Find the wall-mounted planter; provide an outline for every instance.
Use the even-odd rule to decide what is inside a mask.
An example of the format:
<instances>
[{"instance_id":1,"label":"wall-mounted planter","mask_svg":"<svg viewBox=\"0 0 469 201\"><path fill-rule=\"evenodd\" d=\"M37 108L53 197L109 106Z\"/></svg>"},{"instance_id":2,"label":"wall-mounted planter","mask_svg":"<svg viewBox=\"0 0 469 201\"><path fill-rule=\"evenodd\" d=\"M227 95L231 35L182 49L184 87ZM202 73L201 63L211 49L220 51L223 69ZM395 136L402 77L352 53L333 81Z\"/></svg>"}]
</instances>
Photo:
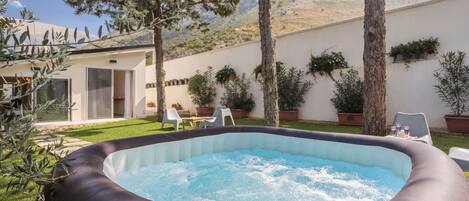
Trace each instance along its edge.
<instances>
[{"instance_id":1,"label":"wall-mounted planter","mask_svg":"<svg viewBox=\"0 0 469 201\"><path fill-rule=\"evenodd\" d=\"M297 110L292 110L294 111L279 111L279 119L282 121L297 121L299 115Z\"/></svg>"},{"instance_id":2,"label":"wall-mounted planter","mask_svg":"<svg viewBox=\"0 0 469 201\"><path fill-rule=\"evenodd\" d=\"M233 118L239 119L242 118L247 118L248 116L248 112L246 110L242 109L231 109L231 112L233 116Z\"/></svg>"},{"instance_id":3,"label":"wall-mounted planter","mask_svg":"<svg viewBox=\"0 0 469 201\"><path fill-rule=\"evenodd\" d=\"M197 107L196 109L198 117L199 116L212 116L213 112L214 112L214 108L212 107Z\"/></svg>"},{"instance_id":4,"label":"wall-mounted planter","mask_svg":"<svg viewBox=\"0 0 469 201\"><path fill-rule=\"evenodd\" d=\"M447 128L449 132L462 133L469 134L469 116L465 115L461 116L449 115L447 115L443 118L445 118L447 126Z\"/></svg>"},{"instance_id":5,"label":"wall-mounted planter","mask_svg":"<svg viewBox=\"0 0 469 201\"><path fill-rule=\"evenodd\" d=\"M358 126L362 126L363 124L363 114L361 113L338 113L337 115L338 117L339 125Z\"/></svg>"},{"instance_id":6,"label":"wall-mounted planter","mask_svg":"<svg viewBox=\"0 0 469 201\"><path fill-rule=\"evenodd\" d=\"M391 47L391 50L389 54L393 59L393 63L400 63L402 62L408 64L411 62L417 61L423 59L427 59L430 55L434 55L438 53L438 49L440 45L438 38L430 37L428 38L401 44Z\"/></svg>"}]
</instances>

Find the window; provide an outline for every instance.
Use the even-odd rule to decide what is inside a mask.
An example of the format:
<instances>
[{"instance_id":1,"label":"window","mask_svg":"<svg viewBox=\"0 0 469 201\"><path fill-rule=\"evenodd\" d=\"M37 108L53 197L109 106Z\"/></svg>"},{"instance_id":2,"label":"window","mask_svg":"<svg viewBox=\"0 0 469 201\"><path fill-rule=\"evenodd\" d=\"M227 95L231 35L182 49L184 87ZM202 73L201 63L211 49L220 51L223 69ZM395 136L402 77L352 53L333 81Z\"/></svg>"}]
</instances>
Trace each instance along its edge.
<instances>
[{"instance_id":1,"label":"window","mask_svg":"<svg viewBox=\"0 0 469 201\"><path fill-rule=\"evenodd\" d=\"M145 55L145 62L146 66L149 66L153 64L153 52L146 52Z\"/></svg>"},{"instance_id":2,"label":"window","mask_svg":"<svg viewBox=\"0 0 469 201\"><path fill-rule=\"evenodd\" d=\"M36 94L37 100L37 104L46 104L50 101L55 101L44 111L42 111L37 114L37 120L40 122L63 121L69 121L69 106L70 102L69 97L69 84L70 84L68 79L53 79L37 90Z\"/></svg>"}]
</instances>

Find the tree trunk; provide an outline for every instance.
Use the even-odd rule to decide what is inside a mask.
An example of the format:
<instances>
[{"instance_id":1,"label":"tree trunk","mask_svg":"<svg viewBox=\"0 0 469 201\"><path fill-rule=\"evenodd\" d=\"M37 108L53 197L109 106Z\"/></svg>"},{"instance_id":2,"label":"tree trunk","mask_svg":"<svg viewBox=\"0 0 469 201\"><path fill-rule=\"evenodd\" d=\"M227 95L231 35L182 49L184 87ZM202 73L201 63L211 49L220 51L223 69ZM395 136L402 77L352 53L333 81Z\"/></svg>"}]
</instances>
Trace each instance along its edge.
<instances>
[{"instance_id":1,"label":"tree trunk","mask_svg":"<svg viewBox=\"0 0 469 201\"><path fill-rule=\"evenodd\" d=\"M386 56L386 50L385 37L386 33L385 22L385 0L365 0L364 36L364 52L363 56L364 64L364 123L363 134L384 136L386 133Z\"/></svg>"},{"instance_id":2,"label":"tree trunk","mask_svg":"<svg viewBox=\"0 0 469 201\"><path fill-rule=\"evenodd\" d=\"M275 61L274 54L275 43L272 38L271 27L271 0L259 0L259 21L261 40L262 61L261 66L262 64L263 91L264 95L264 116L267 126L279 127L279 118L278 95L276 69L274 65Z\"/></svg>"},{"instance_id":3,"label":"tree trunk","mask_svg":"<svg viewBox=\"0 0 469 201\"><path fill-rule=\"evenodd\" d=\"M164 109L166 108L165 97L165 88L164 84L165 78L165 71L163 67L164 55L163 49L162 32L162 27L158 25L153 26L154 34L155 56L155 69L156 79L157 111L157 121L161 121L163 118ZM158 19L162 18L160 1L158 0L156 2L154 13L154 17Z\"/></svg>"}]
</instances>

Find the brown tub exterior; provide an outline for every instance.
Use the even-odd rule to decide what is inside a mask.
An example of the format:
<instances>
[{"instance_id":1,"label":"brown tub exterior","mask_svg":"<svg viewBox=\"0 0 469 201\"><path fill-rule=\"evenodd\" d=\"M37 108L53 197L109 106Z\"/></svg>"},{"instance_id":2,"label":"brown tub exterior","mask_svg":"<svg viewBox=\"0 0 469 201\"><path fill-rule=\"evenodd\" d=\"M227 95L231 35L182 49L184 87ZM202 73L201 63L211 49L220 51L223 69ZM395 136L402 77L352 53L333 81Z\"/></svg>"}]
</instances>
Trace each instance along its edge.
<instances>
[{"instance_id":1,"label":"brown tub exterior","mask_svg":"<svg viewBox=\"0 0 469 201\"><path fill-rule=\"evenodd\" d=\"M408 155L412 162L412 172L404 187L392 200L397 201L469 201L469 187L460 168L441 151L431 146L418 142L359 135L353 135L304 131L288 129L261 127L225 127L223 128L199 129L195 130L178 132L170 134L162 134L104 142L80 149L74 152L66 158L67 163L72 174L63 180L52 185L46 190L46 201L53 201L142 201L146 200L124 189L106 177L103 171L103 162L108 155L116 151L153 144L187 139L233 132L240 133L263 133L302 138L366 145L379 146L399 151Z\"/></svg>"}]
</instances>

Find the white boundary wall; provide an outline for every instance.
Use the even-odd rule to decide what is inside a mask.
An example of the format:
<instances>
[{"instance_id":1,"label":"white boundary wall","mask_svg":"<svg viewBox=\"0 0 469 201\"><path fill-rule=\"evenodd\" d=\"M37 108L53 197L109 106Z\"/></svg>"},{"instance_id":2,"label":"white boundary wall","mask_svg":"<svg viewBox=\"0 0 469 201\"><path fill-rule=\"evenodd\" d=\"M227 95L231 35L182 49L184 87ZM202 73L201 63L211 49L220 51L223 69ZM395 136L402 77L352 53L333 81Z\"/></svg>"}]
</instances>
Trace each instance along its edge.
<instances>
[{"instance_id":1,"label":"white boundary wall","mask_svg":"<svg viewBox=\"0 0 469 201\"><path fill-rule=\"evenodd\" d=\"M432 1L390 11L387 15L387 49L398 44L432 36L438 37L441 43L440 54L453 50L461 50L469 53L469 0L434 0ZM392 58L388 58L387 67L387 111L388 123L392 122L393 117L396 112L424 112L427 116L431 127L445 127L443 116L451 111L440 99L435 92L434 88L435 80L433 76L434 71L439 68L438 57L434 57L427 60L411 63L410 68L406 68L405 64L392 64ZM305 70L311 53L317 55L327 49L334 51L342 51L348 62L362 73L363 69L362 55L363 49L363 18L357 18L342 22L278 37L276 49L276 56L278 60ZM238 46L204 53L165 62L166 80L187 78L193 75L197 69L205 70L209 66L213 66L217 70L230 63L239 74L245 73L251 75L254 67L260 63L260 45L257 41ZM304 120L337 121L336 112L330 101L333 94L334 84L327 77L318 77L312 88L306 96L306 102L300 109L300 118ZM179 101L185 109L195 109L187 92L187 85L166 87L168 106ZM250 117L263 118L263 107L262 94L258 84L252 81L251 92L255 95L256 106ZM154 82L155 78L154 68L146 68L146 83ZM155 100L155 88L146 89L147 101ZM219 86L215 104L219 104L219 99L224 91ZM307 78L313 80L311 75Z\"/></svg>"}]
</instances>

